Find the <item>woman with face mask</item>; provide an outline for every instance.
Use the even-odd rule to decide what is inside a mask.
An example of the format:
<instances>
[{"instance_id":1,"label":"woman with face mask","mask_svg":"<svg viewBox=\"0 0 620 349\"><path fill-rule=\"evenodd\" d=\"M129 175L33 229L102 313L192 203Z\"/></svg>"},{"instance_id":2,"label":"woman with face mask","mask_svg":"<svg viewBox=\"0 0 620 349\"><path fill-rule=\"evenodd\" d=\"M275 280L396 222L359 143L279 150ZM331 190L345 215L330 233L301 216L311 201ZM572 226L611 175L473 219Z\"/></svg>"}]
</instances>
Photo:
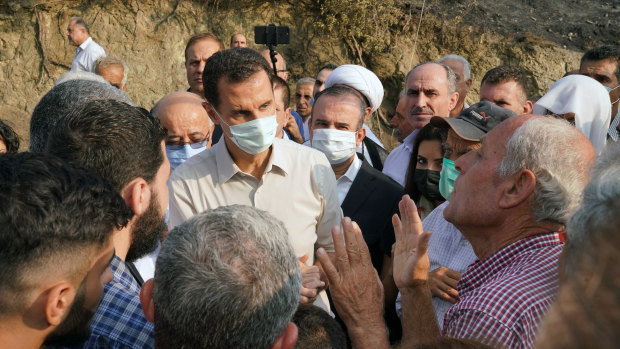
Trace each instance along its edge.
<instances>
[{"instance_id":1,"label":"woman with face mask","mask_svg":"<svg viewBox=\"0 0 620 349\"><path fill-rule=\"evenodd\" d=\"M409 195L415 202L421 219L423 219L436 207L445 201L439 190L439 186L440 174L442 167L447 130L435 127L428 123L418 134L415 139L407 173L404 193Z\"/></svg>"}]
</instances>

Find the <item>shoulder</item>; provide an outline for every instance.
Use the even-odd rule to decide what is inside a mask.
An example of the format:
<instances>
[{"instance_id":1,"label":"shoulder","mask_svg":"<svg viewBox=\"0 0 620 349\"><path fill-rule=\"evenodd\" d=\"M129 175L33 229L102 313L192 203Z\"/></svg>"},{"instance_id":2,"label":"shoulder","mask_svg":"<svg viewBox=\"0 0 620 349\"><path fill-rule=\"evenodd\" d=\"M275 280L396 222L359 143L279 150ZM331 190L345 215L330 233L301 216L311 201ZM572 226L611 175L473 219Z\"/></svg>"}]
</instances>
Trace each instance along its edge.
<instances>
[{"instance_id":1,"label":"shoulder","mask_svg":"<svg viewBox=\"0 0 620 349\"><path fill-rule=\"evenodd\" d=\"M182 164L177 167L172 173L170 177L170 182L195 178L204 176L210 173L217 171L216 151L215 146L201 152L190 158Z\"/></svg>"},{"instance_id":2,"label":"shoulder","mask_svg":"<svg viewBox=\"0 0 620 349\"><path fill-rule=\"evenodd\" d=\"M364 173L368 176L374 179L380 187L384 190L384 194L395 195L399 197L403 194L403 190L402 186L385 174L378 170L373 167L365 161L361 165L360 171L358 175Z\"/></svg>"}]
</instances>

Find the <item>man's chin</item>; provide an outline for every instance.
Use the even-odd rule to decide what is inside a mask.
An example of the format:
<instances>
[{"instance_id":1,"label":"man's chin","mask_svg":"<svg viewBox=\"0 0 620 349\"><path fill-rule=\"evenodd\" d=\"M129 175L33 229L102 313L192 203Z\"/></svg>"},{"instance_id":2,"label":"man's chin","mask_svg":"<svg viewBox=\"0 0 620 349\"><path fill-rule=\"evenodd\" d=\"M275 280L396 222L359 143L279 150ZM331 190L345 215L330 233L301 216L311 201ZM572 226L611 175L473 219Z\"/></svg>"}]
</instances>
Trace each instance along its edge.
<instances>
[{"instance_id":1,"label":"man's chin","mask_svg":"<svg viewBox=\"0 0 620 349\"><path fill-rule=\"evenodd\" d=\"M410 124L415 129L420 129L430 122L430 120L433 116L434 115L426 114L417 114L409 116L408 120Z\"/></svg>"}]
</instances>

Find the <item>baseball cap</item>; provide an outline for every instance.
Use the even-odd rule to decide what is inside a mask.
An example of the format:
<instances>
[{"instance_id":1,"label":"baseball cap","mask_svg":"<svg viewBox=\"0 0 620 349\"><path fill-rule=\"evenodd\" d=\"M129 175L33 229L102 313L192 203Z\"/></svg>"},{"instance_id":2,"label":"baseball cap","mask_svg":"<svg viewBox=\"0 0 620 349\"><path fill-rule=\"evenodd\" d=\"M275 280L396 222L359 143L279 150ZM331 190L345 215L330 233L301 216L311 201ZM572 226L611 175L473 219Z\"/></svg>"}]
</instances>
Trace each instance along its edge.
<instances>
[{"instance_id":1,"label":"baseball cap","mask_svg":"<svg viewBox=\"0 0 620 349\"><path fill-rule=\"evenodd\" d=\"M507 109L498 106L488 101L483 101L475 104L464 110L455 118L442 117L436 116L432 117L430 121L432 125L442 128L452 128L458 136L466 140L473 141L479 141L488 132L508 118L516 115L515 113Z\"/></svg>"}]
</instances>

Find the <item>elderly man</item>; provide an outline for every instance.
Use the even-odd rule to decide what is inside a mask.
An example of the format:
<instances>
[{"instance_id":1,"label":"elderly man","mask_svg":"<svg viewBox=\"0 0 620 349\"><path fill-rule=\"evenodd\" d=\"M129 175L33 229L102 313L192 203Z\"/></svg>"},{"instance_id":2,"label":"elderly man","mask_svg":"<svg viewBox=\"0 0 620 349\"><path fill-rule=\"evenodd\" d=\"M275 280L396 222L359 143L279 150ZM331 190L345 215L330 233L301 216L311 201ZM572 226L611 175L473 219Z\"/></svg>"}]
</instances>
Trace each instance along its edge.
<instances>
[{"instance_id":1,"label":"elderly man","mask_svg":"<svg viewBox=\"0 0 620 349\"><path fill-rule=\"evenodd\" d=\"M407 118L406 103L405 94L404 90L400 93L397 106L395 112L393 116L390 120L389 124L395 132L397 137L398 141L402 143L406 137L410 135L414 130Z\"/></svg>"},{"instance_id":2,"label":"elderly man","mask_svg":"<svg viewBox=\"0 0 620 349\"><path fill-rule=\"evenodd\" d=\"M284 81L288 81L289 73L287 67L286 62L283 57L278 51L273 51L275 52L276 66L276 71L273 73L283 79ZM270 54L270 50L267 49L260 52L261 56L269 63L269 67L273 67L272 60Z\"/></svg>"},{"instance_id":3,"label":"elderly man","mask_svg":"<svg viewBox=\"0 0 620 349\"><path fill-rule=\"evenodd\" d=\"M109 57L100 57L95 63L94 72L101 76L113 86L125 92L127 91L127 82L128 68L126 64L121 60L113 57L107 56Z\"/></svg>"},{"instance_id":4,"label":"elderly man","mask_svg":"<svg viewBox=\"0 0 620 349\"><path fill-rule=\"evenodd\" d=\"M585 53L581 60L579 73L590 77L598 81L603 84L609 93L610 100L612 105L611 123L608 130L608 137L616 143L619 138L620 112L618 106L620 102L620 45L606 45L594 48Z\"/></svg>"},{"instance_id":5,"label":"elderly man","mask_svg":"<svg viewBox=\"0 0 620 349\"><path fill-rule=\"evenodd\" d=\"M113 231L126 224L133 214L107 181L81 170L77 170L55 157L39 153L4 154L0 159L0 212L0 235L3 241L0 256L0 341L5 348L39 348L45 345L73 345L88 338L90 331L89 322L101 298L103 287L111 278L109 267L114 251L112 243Z\"/></svg>"},{"instance_id":6,"label":"elderly man","mask_svg":"<svg viewBox=\"0 0 620 349\"><path fill-rule=\"evenodd\" d=\"M295 101L295 110L301 117L304 124L304 132L306 132L309 118L311 114L312 108L311 101L313 97L312 93L315 83L315 79L309 77L305 77L298 80L296 84L294 97Z\"/></svg>"},{"instance_id":7,"label":"elderly man","mask_svg":"<svg viewBox=\"0 0 620 349\"><path fill-rule=\"evenodd\" d=\"M130 104L134 104L123 91L113 87L104 81L102 82L78 79L76 80L70 80L56 85L44 95L36 106L33 112L30 120L29 147L29 152L39 152L43 151L47 142L48 136L56 123L62 118L74 109L81 107L82 105L94 100L110 99L119 101ZM98 79L102 79L101 77L92 73L80 73L91 75Z\"/></svg>"},{"instance_id":8,"label":"elderly man","mask_svg":"<svg viewBox=\"0 0 620 349\"><path fill-rule=\"evenodd\" d=\"M167 181L170 169L164 146L165 131L160 122L145 110L112 100L101 100L90 102L74 110L58 122L49 136L46 151L107 179L133 211L134 217L116 233L113 243L115 252L111 267L114 274L113 279L105 288L103 299L93 319L91 337L82 345L86 348L101 347L122 348L153 347L153 326L145 318L140 308L139 291L143 280L131 262L151 253L167 232L164 219L168 195ZM135 140L128 146L128 140Z\"/></svg>"},{"instance_id":9,"label":"elderly man","mask_svg":"<svg viewBox=\"0 0 620 349\"><path fill-rule=\"evenodd\" d=\"M221 51L225 49L224 45L218 37L209 33L201 33L192 36L187 42L185 50L185 64L187 79L189 86L188 92L192 92L204 98L202 76L206 61L210 57L216 52Z\"/></svg>"},{"instance_id":10,"label":"elderly man","mask_svg":"<svg viewBox=\"0 0 620 349\"><path fill-rule=\"evenodd\" d=\"M409 72L405 78L406 104L407 117L414 131L404 139L402 144L395 148L386 159L383 172L398 183L404 186L416 132L425 126L433 116L439 116L448 117L457 104L459 95L456 91L456 77L453 71L446 65L431 62L427 62L418 65Z\"/></svg>"},{"instance_id":11,"label":"elderly man","mask_svg":"<svg viewBox=\"0 0 620 349\"><path fill-rule=\"evenodd\" d=\"M299 303L300 291L302 280L294 250L290 245L286 229L280 221L266 212L244 205L230 205L200 213L172 230L164 244L157 262L157 271L154 279L146 282L140 293L145 316L155 323L156 348L292 348L297 338L297 328L291 321Z\"/></svg>"},{"instance_id":12,"label":"elderly man","mask_svg":"<svg viewBox=\"0 0 620 349\"><path fill-rule=\"evenodd\" d=\"M87 23L80 17L72 17L67 27L67 32L66 34L70 44L76 46L74 59L72 60L71 71L82 71L93 72L95 62L98 58L106 55L104 49L95 42L91 37Z\"/></svg>"},{"instance_id":13,"label":"elderly man","mask_svg":"<svg viewBox=\"0 0 620 349\"><path fill-rule=\"evenodd\" d=\"M161 124L167 129L166 146L166 152L172 171L191 157L203 151L211 146L211 137L213 125L202 105L203 100L195 94L188 92L174 92L165 96L157 102L151 111L152 115L160 120Z\"/></svg>"},{"instance_id":14,"label":"elderly man","mask_svg":"<svg viewBox=\"0 0 620 349\"><path fill-rule=\"evenodd\" d=\"M528 98L528 91L529 87L528 78L526 74L518 68L513 66L498 66L485 73L482 80L480 88L480 101L488 101L501 107L513 111L516 115L532 113L533 108L533 104Z\"/></svg>"},{"instance_id":15,"label":"elderly man","mask_svg":"<svg viewBox=\"0 0 620 349\"><path fill-rule=\"evenodd\" d=\"M247 40L244 34L238 33L239 34L234 34L231 38L230 42L230 46L231 48L240 47L248 47L247 42Z\"/></svg>"},{"instance_id":16,"label":"elderly man","mask_svg":"<svg viewBox=\"0 0 620 349\"><path fill-rule=\"evenodd\" d=\"M464 109L469 107L465 101L466 96L472 84L470 64L464 57L454 54L449 54L438 59L436 63L443 63L452 69L456 76L456 81L457 91L459 94L459 98L455 107L450 113L449 117L457 117Z\"/></svg>"},{"instance_id":17,"label":"elderly man","mask_svg":"<svg viewBox=\"0 0 620 349\"><path fill-rule=\"evenodd\" d=\"M173 227L202 211L232 204L243 204L266 210L284 222L297 255L310 265L314 262L315 244L333 252L333 242L329 233L332 226L338 223L342 215L337 198L336 182L328 161L323 154L310 148L276 138L277 125L271 70L266 60L253 50L245 48L236 48L216 53L210 59L204 73L204 89L207 101L204 105L213 122L221 125L225 135L223 141L192 158L178 168L171 177L170 215L169 226ZM304 276L303 301L313 300L324 285L318 278L318 268L304 265L301 272ZM325 300L323 293L317 303Z\"/></svg>"}]
</instances>

